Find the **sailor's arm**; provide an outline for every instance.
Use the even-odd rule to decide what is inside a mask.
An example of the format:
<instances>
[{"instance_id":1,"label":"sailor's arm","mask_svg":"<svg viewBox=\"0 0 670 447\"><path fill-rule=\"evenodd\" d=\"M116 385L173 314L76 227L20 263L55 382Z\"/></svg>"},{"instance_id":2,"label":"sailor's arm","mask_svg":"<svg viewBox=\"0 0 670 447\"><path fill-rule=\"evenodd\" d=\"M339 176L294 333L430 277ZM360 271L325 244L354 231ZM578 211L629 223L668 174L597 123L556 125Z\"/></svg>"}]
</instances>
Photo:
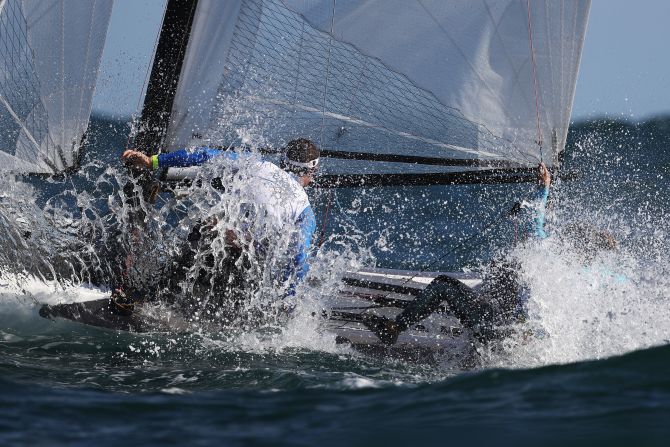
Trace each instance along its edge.
<instances>
[{"instance_id":1,"label":"sailor's arm","mask_svg":"<svg viewBox=\"0 0 670 447\"><path fill-rule=\"evenodd\" d=\"M221 156L231 159L237 159L237 153L233 151L224 151L207 147L200 147L190 150L182 149L169 153L148 156L141 152L133 150L128 150L124 151L121 157L122 161L135 167L154 170L159 168L176 167L186 167L202 165L213 158Z\"/></svg>"},{"instance_id":2,"label":"sailor's arm","mask_svg":"<svg viewBox=\"0 0 670 447\"><path fill-rule=\"evenodd\" d=\"M547 237L546 233L544 229L545 223L545 210L548 199L551 180L551 174L544 163L540 163L538 167L538 189L535 198L535 215L533 216L532 229L532 233L537 237L543 239Z\"/></svg>"},{"instance_id":3,"label":"sailor's arm","mask_svg":"<svg viewBox=\"0 0 670 447\"><path fill-rule=\"evenodd\" d=\"M547 237L544 227L545 227L545 211L549 193L549 187L541 185L538 188L535 198L535 209L532 224L532 234L537 237L543 239Z\"/></svg>"},{"instance_id":4,"label":"sailor's arm","mask_svg":"<svg viewBox=\"0 0 670 447\"><path fill-rule=\"evenodd\" d=\"M300 215L296 223L299 228L299 232L294 249L295 255L290 266L287 270L287 278L290 277L291 272L295 272L295 277L298 281L302 281L305 277L309 269L308 261L309 251L311 246L313 235L316 229L316 221L314 213L311 206L307 206ZM294 286L296 285L292 283L290 292L292 295Z\"/></svg>"}]
</instances>

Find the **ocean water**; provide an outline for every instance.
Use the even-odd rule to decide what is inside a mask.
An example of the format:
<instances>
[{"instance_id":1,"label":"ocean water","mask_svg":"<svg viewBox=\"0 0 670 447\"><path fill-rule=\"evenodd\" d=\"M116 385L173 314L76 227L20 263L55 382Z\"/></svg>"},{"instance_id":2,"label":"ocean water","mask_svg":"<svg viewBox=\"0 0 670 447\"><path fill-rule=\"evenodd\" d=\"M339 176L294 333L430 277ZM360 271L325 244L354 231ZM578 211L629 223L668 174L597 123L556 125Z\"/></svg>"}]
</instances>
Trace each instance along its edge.
<instances>
[{"instance_id":1,"label":"ocean water","mask_svg":"<svg viewBox=\"0 0 670 447\"><path fill-rule=\"evenodd\" d=\"M542 243L519 243L518 224L499 217L533 191L529 185L473 186L326 191L310 191L324 243L314 261L310 274L333 282L346 269L364 265L400 268L453 270L476 269L502 254L517 259L530 292L528 324L544 336L508 340L496 350L480 350L481 366L465 372L445 363L419 364L366 357L338 344L309 313L323 302L314 290L301 291L305 312L274 330L230 333L204 328L188 333L129 334L39 318L37 304L100 296L100 291L25 277L30 268L49 277L49 266L64 268L56 252L81 253L82 264L96 264L102 272L112 260L86 251L110 234L80 232L82 226L112 233L123 207L118 190L124 175L117 158L126 141L127 125L98 117L94 122L82 171L67 179L3 179L0 213L2 229L0 319L0 444L9 445L436 445L463 443L474 445L542 444L547 445L667 445L670 410L670 288L667 238L670 119L659 119L636 125L611 121L576 124L571 131L563 169L580 171L578 180L555 182L547 225L552 236ZM566 236L575 224L608 230L617 238L618 250L593 254L585 259L578 240ZM159 202L162 230L172 232L184 214L171 212L172 201ZM489 231L470 239L494 222Z\"/></svg>"}]
</instances>

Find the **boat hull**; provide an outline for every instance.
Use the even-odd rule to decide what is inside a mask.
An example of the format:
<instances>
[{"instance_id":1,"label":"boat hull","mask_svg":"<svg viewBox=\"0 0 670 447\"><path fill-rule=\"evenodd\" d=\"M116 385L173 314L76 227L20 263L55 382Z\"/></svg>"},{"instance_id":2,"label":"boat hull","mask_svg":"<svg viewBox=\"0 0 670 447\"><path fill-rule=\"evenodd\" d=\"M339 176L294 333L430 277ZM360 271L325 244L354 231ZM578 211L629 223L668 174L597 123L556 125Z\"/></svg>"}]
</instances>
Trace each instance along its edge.
<instances>
[{"instance_id":1,"label":"boat hull","mask_svg":"<svg viewBox=\"0 0 670 447\"><path fill-rule=\"evenodd\" d=\"M386 269L366 269L349 273L342 279L339 290L324 299L324 308L322 313L324 330L335 335L337 343L347 345L364 354L379 357L391 357L416 362L434 362L442 360L471 363L474 352L475 343L470 331L464 328L457 319L445 312L436 312L423 320L411 326L398 337L396 343L389 345L382 342L369 327L369 322L381 317L394 318L438 275L447 275L459 280L469 287L476 289L482 281L476 274L445 272L422 272ZM175 311L157 311L154 304L136 304L132 310L120 309L110 303L109 296L88 301L60 304L43 304L39 312L42 317L65 319L92 326L115 330L135 332L189 332L188 320Z\"/></svg>"}]
</instances>

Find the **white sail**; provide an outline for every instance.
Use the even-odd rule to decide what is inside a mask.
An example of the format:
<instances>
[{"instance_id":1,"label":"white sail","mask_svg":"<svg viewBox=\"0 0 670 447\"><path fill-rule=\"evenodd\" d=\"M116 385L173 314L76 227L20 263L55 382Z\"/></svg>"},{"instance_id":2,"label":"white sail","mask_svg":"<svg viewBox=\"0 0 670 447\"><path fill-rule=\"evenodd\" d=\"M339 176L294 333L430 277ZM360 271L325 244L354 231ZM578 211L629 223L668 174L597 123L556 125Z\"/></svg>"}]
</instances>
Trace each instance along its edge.
<instances>
[{"instance_id":1,"label":"white sail","mask_svg":"<svg viewBox=\"0 0 670 447\"><path fill-rule=\"evenodd\" d=\"M77 165L81 141L90 117L92 99L112 8L113 0L0 0L0 116L0 170L29 173L56 173Z\"/></svg>"},{"instance_id":2,"label":"white sail","mask_svg":"<svg viewBox=\"0 0 670 447\"><path fill-rule=\"evenodd\" d=\"M552 165L565 144L590 1L570 0L241 0L226 2L199 1L168 133L168 148L200 144L227 144L254 134L267 144L279 144L297 136L311 137L325 149L383 153L397 153L454 158L501 160L510 165L532 166L541 160Z\"/></svg>"}]
</instances>

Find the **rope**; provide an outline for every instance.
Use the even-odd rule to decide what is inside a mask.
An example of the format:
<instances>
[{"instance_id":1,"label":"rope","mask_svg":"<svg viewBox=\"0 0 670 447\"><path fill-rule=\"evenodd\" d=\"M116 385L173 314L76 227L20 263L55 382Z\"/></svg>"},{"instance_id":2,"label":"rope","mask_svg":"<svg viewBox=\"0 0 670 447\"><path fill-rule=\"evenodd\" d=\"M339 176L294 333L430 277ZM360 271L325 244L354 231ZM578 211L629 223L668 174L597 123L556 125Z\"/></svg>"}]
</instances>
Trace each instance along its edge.
<instances>
[{"instance_id":1,"label":"rope","mask_svg":"<svg viewBox=\"0 0 670 447\"><path fill-rule=\"evenodd\" d=\"M537 130L537 144L539 145L540 153L540 160L544 162L543 155L543 147L540 112L540 103L536 64L534 46L532 36L531 9L530 0L527 0L528 18L529 45L530 47L532 71L534 84L535 106L536 110Z\"/></svg>"}]
</instances>

